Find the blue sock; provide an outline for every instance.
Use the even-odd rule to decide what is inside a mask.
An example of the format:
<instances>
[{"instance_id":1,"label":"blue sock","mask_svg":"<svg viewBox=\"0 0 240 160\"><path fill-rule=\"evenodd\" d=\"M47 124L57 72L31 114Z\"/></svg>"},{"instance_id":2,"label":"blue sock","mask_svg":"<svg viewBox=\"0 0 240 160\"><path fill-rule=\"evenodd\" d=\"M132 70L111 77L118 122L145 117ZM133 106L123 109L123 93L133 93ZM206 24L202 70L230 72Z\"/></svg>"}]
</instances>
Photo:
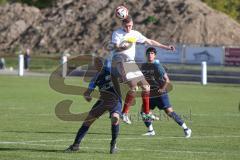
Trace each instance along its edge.
<instances>
[{"instance_id":1,"label":"blue sock","mask_svg":"<svg viewBox=\"0 0 240 160\"><path fill-rule=\"evenodd\" d=\"M145 121L144 123L147 128L149 128L149 127L152 123L153 122Z\"/></svg>"},{"instance_id":2,"label":"blue sock","mask_svg":"<svg viewBox=\"0 0 240 160\"><path fill-rule=\"evenodd\" d=\"M176 123L180 126L182 126L184 122L175 112L172 112L168 115L172 118L173 118Z\"/></svg>"},{"instance_id":3,"label":"blue sock","mask_svg":"<svg viewBox=\"0 0 240 160\"><path fill-rule=\"evenodd\" d=\"M119 130L119 124L115 125L113 123L111 129L112 133L112 137L111 144L115 144L116 142L117 136L118 138Z\"/></svg>"},{"instance_id":4,"label":"blue sock","mask_svg":"<svg viewBox=\"0 0 240 160\"><path fill-rule=\"evenodd\" d=\"M81 141L86 134L89 128L89 126L86 126L82 125L80 129L79 129L75 139L74 142L74 144L80 144Z\"/></svg>"}]
</instances>

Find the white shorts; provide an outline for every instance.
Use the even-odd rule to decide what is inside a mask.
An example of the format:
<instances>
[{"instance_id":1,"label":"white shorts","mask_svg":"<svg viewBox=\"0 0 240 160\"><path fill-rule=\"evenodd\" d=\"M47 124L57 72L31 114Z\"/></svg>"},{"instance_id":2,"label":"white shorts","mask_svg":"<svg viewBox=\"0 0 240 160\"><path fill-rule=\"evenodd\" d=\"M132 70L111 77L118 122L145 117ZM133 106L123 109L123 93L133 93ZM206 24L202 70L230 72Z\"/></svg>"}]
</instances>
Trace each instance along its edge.
<instances>
[{"instance_id":1,"label":"white shorts","mask_svg":"<svg viewBox=\"0 0 240 160\"><path fill-rule=\"evenodd\" d=\"M123 82L130 81L134 79L134 80L138 80L140 81L145 77L139 68L139 67L134 60L129 60L127 56L123 54L118 54L113 57L113 63L115 63L115 67L117 71L117 74ZM113 68L112 72L114 70Z\"/></svg>"},{"instance_id":2,"label":"white shorts","mask_svg":"<svg viewBox=\"0 0 240 160\"><path fill-rule=\"evenodd\" d=\"M135 61L131 61L129 62L125 62L124 69L126 73L125 77L127 81L138 78L142 78L143 76L143 74L140 70L138 66Z\"/></svg>"}]
</instances>

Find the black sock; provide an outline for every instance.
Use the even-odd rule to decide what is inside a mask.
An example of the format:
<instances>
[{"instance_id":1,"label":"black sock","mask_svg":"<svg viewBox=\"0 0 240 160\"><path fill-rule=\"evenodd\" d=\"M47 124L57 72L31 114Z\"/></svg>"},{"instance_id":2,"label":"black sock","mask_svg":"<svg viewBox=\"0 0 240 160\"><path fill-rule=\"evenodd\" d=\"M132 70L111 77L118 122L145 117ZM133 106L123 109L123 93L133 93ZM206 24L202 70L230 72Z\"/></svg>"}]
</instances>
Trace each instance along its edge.
<instances>
[{"instance_id":1,"label":"black sock","mask_svg":"<svg viewBox=\"0 0 240 160\"><path fill-rule=\"evenodd\" d=\"M149 126L153 123L151 122L148 121L144 122L144 123L147 128L149 128Z\"/></svg>"},{"instance_id":2,"label":"black sock","mask_svg":"<svg viewBox=\"0 0 240 160\"><path fill-rule=\"evenodd\" d=\"M115 144L116 142L117 136L118 138L119 130L119 124L115 125L113 123L111 129L112 133L112 137L111 144Z\"/></svg>"},{"instance_id":3,"label":"black sock","mask_svg":"<svg viewBox=\"0 0 240 160\"><path fill-rule=\"evenodd\" d=\"M87 132L89 128L89 126L86 126L82 125L80 129L79 129L75 139L74 144L80 144L81 141Z\"/></svg>"},{"instance_id":4,"label":"black sock","mask_svg":"<svg viewBox=\"0 0 240 160\"><path fill-rule=\"evenodd\" d=\"M168 115L172 118L173 118L176 123L178 123L179 126L183 126L181 125L185 122L174 112L172 112Z\"/></svg>"}]
</instances>

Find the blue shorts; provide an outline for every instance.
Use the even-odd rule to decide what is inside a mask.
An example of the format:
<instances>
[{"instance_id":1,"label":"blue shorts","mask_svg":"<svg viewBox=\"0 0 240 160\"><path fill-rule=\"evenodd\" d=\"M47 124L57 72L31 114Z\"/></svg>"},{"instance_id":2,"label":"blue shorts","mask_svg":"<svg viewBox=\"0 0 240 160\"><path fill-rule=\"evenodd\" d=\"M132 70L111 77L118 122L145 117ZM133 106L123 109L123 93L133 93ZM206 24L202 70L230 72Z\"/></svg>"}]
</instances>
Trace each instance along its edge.
<instances>
[{"instance_id":1,"label":"blue shorts","mask_svg":"<svg viewBox=\"0 0 240 160\"><path fill-rule=\"evenodd\" d=\"M163 94L159 96L150 98L152 97L150 97L149 102L150 109L153 110L157 107L160 109L158 110L164 110L171 107L170 100L169 102L169 97L167 93Z\"/></svg>"},{"instance_id":2,"label":"blue shorts","mask_svg":"<svg viewBox=\"0 0 240 160\"><path fill-rule=\"evenodd\" d=\"M118 113L121 117L122 113L122 102L120 97L119 100L120 98L119 102L114 106L116 107L113 107L110 111L109 109L110 118L113 113Z\"/></svg>"},{"instance_id":3,"label":"blue shorts","mask_svg":"<svg viewBox=\"0 0 240 160\"><path fill-rule=\"evenodd\" d=\"M96 118L98 118L108 111L110 114L110 118L112 113L118 113L121 117L122 103L122 102L120 98L119 99L113 98L114 96L106 98L104 95L104 98L99 97L101 98L96 102L92 108L89 113L90 115Z\"/></svg>"}]
</instances>

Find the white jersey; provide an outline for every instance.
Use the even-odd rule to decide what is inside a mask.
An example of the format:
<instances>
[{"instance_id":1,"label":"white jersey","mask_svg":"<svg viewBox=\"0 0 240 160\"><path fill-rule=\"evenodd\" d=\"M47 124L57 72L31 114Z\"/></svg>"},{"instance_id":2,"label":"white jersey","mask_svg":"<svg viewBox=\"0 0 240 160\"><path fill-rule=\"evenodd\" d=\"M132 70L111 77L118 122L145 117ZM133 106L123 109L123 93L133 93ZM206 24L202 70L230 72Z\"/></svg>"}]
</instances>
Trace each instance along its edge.
<instances>
[{"instance_id":1,"label":"white jersey","mask_svg":"<svg viewBox=\"0 0 240 160\"><path fill-rule=\"evenodd\" d=\"M125 32L123 28L120 28L113 32L112 37L112 43L115 44L119 45L121 42L126 41L130 41L134 42L132 46L128 49L120 52L115 52L115 54L119 53L127 55L129 58L129 60L133 60L135 59L136 49L136 42L140 43L144 43L145 42L147 38L140 33L140 32L133 30L132 29L129 33Z\"/></svg>"}]
</instances>

